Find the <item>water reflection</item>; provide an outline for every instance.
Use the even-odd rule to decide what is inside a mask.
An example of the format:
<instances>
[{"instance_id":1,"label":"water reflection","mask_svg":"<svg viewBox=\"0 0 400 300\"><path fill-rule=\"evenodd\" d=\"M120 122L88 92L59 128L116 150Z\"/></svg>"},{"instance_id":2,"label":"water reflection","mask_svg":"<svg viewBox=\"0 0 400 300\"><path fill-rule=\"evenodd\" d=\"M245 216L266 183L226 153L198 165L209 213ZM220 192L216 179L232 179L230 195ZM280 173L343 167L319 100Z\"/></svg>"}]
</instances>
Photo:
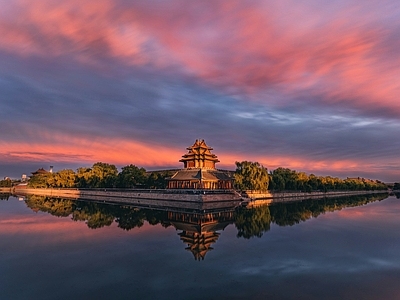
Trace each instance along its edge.
<instances>
[{"instance_id":1,"label":"water reflection","mask_svg":"<svg viewBox=\"0 0 400 300\"><path fill-rule=\"evenodd\" d=\"M7 193L0 193L0 200L8 200L10 198L11 194Z\"/></svg>"},{"instance_id":2,"label":"water reflection","mask_svg":"<svg viewBox=\"0 0 400 300\"><path fill-rule=\"evenodd\" d=\"M387 194L379 194L338 198L333 198L318 200L310 200L288 203L279 203L248 208L244 207L230 207L223 210L203 212L151 209L126 205L115 205L103 203L83 201L32 195L27 197L25 203L31 210L45 212L58 217L68 217L77 222L85 222L89 228L96 229L115 224L124 231L142 227L146 221L151 225L159 224L165 228L172 226L177 230L180 238L186 245L186 250L191 252L196 260L203 260L208 252L213 249L213 244L217 242L221 231L233 223L237 231L237 237L248 239L255 237L260 237L271 228L271 223L280 226L291 226L326 213L336 211L348 207L360 206L375 201L386 199ZM1 197L8 200L7 195Z\"/></svg>"}]
</instances>

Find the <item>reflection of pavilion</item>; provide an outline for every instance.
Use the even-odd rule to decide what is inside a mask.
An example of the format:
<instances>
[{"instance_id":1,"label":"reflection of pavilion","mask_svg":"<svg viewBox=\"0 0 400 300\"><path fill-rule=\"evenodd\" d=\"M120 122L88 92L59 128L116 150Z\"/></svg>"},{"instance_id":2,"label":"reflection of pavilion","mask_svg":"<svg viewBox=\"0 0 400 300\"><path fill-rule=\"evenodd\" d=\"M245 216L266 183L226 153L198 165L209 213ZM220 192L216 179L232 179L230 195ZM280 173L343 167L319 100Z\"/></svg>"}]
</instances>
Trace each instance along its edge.
<instances>
[{"instance_id":1,"label":"reflection of pavilion","mask_svg":"<svg viewBox=\"0 0 400 300\"><path fill-rule=\"evenodd\" d=\"M206 253L210 250L214 249L210 246L216 242L220 234L216 231L224 230L229 224L233 223L234 217L234 210L229 211L208 213L203 214L199 213L191 214L193 213L188 213L168 212L168 221L178 230L182 230L182 232L178 233L182 241L188 245L186 250L191 251L197 261L204 260Z\"/></svg>"}]
</instances>

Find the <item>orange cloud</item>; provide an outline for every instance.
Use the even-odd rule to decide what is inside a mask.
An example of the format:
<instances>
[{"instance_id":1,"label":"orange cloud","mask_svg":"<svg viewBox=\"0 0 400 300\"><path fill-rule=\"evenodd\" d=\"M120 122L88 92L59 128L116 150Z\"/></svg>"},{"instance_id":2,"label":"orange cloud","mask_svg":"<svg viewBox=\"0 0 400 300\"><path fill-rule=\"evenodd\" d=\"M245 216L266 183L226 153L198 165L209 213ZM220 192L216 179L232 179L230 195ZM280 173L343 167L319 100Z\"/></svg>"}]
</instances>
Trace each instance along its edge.
<instances>
[{"instance_id":1,"label":"orange cloud","mask_svg":"<svg viewBox=\"0 0 400 300\"><path fill-rule=\"evenodd\" d=\"M181 150L164 148L159 145L150 144L118 138L110 138L78 137L73 135L57 133L53 136L42 139L33 139L26 142L12 142L0 141L0 156L6 157L10 160L15 161L47 161L92 163L98 161L107 162L117 164L129 164L133 163L139 165L176 165L178 159L183 154ZM40 136L45 137L49 135L49 132L42 132Z\"/></svg>"},{"instance_id":2,"label":"orange cloud","mask_svg":"<svg viewBox=\"0 0 400 300\"><path fill-rule=\"evenodd\" d=\"M123 139L119 138L94 138L68 134L53 134L49 131L43 131L37 134L36 139L27 138L28 142L14 142L0 141L0 158L14 162L21 161L44 161L78 163L90 165L98 161L122 165L134 164L148 168L153 166L181 167L179 160L186 150L178 147L169 148L168 146ZM233 162L247 160L258 161L270 170L280 167L284 167L300 171L312 172L322 175L331 175L326 172L346 173L355 172L368 172L376 168L375 164L380 162L367 163L363 160L339 160L335 159L315 160L311 158L287 156L243 154L239 155L216 149L215 151L221 162L218 167L234 170L235 166Z\"/></svg>"}]
</instances>

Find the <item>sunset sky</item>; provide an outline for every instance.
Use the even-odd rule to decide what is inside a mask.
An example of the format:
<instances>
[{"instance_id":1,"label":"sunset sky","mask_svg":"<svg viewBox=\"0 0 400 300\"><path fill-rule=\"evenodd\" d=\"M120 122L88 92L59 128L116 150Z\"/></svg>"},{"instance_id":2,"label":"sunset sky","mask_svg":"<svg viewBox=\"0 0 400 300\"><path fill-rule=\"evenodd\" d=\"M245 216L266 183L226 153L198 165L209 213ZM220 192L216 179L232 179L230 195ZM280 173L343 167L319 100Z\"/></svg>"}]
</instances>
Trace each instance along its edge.
<instances>
[{"instance_id":1,"label":"sunset sky","mask_svg":"<svg viewBox=\"0 0 400 300\"><path fill-rule=\"evenodd\" d=\"M220 160L218 168L233 169L235 160L257 160L270 170L280 166L315 174L345 177L361 176L391 182L400 180L400 5L396 0L334 1L263 1L117 0L0 0L0 178L7 176L16 178L52 164L56 170L89 166L98 161L115 164L120 167L130 164L142 166L149 170L181 167L179 160L189 146L198 138L205 139Z\"/></svg>"}]
</instances>

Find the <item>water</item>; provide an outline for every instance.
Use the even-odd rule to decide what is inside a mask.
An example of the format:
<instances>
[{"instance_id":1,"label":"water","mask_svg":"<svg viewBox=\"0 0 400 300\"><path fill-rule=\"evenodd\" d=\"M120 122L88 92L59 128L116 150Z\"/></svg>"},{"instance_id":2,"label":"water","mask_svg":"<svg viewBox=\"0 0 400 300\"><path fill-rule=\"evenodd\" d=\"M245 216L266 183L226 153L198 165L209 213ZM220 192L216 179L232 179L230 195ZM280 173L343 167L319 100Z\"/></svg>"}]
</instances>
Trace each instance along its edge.
<instances>
[{"instance_id":1,"label":"water","mask_svg":"<svg viewBox=\"0 0 400 300\"><path fill-rule=\"evenodd\" d=\"M141 209L129 207L34 196L21 201L14 197L0 199L0 299L7 299L238 299L400 299L400 258L400 200L393 196L362 197L302 202L228 211L205 215Z\"/></svg>"}]
</instances>

